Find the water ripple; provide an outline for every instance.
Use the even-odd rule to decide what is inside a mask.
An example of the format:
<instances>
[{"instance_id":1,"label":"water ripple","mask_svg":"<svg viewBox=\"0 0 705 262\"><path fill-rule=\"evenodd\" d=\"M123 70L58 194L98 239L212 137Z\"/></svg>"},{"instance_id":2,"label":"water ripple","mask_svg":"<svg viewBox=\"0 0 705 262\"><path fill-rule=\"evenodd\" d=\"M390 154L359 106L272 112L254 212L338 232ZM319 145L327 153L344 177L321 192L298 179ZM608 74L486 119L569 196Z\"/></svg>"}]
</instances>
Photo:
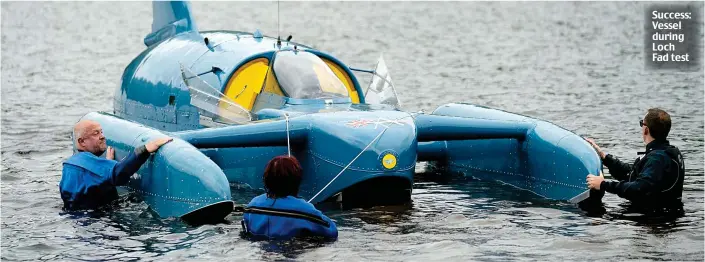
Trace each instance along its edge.
<instances>
[{"instance_id":1,"label":"water ripple","mask_svg":"<svg viewBox=\"0 0 705 262\"><path fill-rule=\"evenodd\" d=\"M625 201L609 194L604 199L607 215L591 218L571 204L549 201L496 183L428 172L424 163L418 165L411 205L325 212L339 225L340 239L333 243L317 244L297 242L273 243L248 241L239 237L241 213L231 213L224 224L190 227L174 219L160 219L143 203L124 202L118 211L106 213L65 213L58 192L61 164L71 153L70 126L87 111L111 111L113 94L125 66L145 48L142 41L151 26L151 5L140 2L2 2L2 103L2 175L2 256L2 260L211 260L220 261L243 260L479 260L625 260L702 260L704 254L703 161L703 72L687 73L645 71L642 59L642 12L647 2L564 2L542 3L473 2L404 3L400 2L281 2L281 17L306 19L286 19L280 30L331 54L354 67L370 67L383 52L406 110L428 112L445 103L470 102L546 119L575 132L595 138L604 148L624 159L633 159L642 148L637 121L648 107L661 106L673 115L672 143L680 147L685 156L687 175L683 192L686 216L669 223L647 223L620 217ZM260 30L272 36L278 29L272 3L237 2L223 9L222 3L194 2L193 7L200 29ZM233 186L233 197L240 205L261 192ZM369 77L359 75L364 87Z\"/></svg>"}]
</instances>

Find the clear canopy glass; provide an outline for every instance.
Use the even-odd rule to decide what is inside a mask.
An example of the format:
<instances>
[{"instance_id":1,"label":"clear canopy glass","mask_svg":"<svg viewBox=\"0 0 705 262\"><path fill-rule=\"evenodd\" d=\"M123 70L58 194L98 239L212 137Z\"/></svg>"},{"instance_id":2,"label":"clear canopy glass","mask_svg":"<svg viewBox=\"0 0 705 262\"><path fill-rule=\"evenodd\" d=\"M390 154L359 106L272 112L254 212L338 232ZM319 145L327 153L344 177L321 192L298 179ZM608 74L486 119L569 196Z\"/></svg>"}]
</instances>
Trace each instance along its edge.
<instances>
[{"instance_id":1,"label":"clear canopy glass","mask_svg":"<svg viewBox=\"0 0 705 262\"><path fill-rule=\"evenodd\" d=\"M252 120L252 116L250 112L233 101L216 89L207 83L187 68L181 65L182 77L188 88L192 105L198 108L201 115L240 124L246 123Z\"/></svg>"},{"instance_id":2,"label":"clear canopy glass","mask_svg":"<svg viewBox=\"0 0 705 262\"><path fill-rule=\"evenodd\" d=\"M394 106L397 109L401 109L401 102L399 101L397 93L392 81L389 71L382 56L380 56L373 74L372 80L365 93L365 102L369 104L385 104Z\"/></svg>"},{"instance_id":3,"label":"clear canopy glass","mask_svg":"<svg viewBox=\"0 0 705 262\"><path fill-rule=\"evenodd\" d=\"M304 99L319 99L348 97L348 92L346 87L341 81L332 71L325 62L312 53L300 51L281 51L276 54L273 66L274 73L281 88L285 95L291 98Z\"/></svg>"}]
</instances>

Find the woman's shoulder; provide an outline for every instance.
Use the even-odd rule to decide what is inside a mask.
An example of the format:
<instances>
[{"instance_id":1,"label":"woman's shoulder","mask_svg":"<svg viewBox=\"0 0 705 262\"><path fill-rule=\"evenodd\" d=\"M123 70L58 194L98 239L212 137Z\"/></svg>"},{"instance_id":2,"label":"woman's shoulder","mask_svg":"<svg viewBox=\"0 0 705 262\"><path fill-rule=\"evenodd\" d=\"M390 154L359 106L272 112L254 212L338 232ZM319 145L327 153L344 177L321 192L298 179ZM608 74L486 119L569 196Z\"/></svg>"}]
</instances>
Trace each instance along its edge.
<instances>
[{"instance_id":1,"label":"woman's shoulder","mask_svg":"<svg viewBox=\"0 0 705 262\"><path fill-rule=\"evenodd\" d=\"M294 207L298 210L303 211L307 211L310 213L315 213L319 212L315 207L315 206L305 200L305 199L297 197L291 196L287 196L289 197L284 198L287 205Z\"/></svg>"},{"instance_id":2,"label":"woman's shoulder","mask_svg":"<svg viewBox=\"0 0 705 262\"><path fill-rule=\"evenodd\" d=\"M298 197L290 196L283 198L271 199L273 198L268 198L266 194L262 194L252 199L248 206L265 207L283 209L288 210L301 211L316 214L320 212L315 207L315 206L303 199Z\"/></svg>"},{"instance_id":3,"label":"woman's shoulder","mask_svg":"<svg viewBox=\"0 0 705 262\"><path fill-rule=\"evenodd\" d=\"M262 195L257 196L252 199L248 205L249 206L256 206L264 204L267 200L267 195L265 194L260 194Z\"/></svg>"}]
</instances>

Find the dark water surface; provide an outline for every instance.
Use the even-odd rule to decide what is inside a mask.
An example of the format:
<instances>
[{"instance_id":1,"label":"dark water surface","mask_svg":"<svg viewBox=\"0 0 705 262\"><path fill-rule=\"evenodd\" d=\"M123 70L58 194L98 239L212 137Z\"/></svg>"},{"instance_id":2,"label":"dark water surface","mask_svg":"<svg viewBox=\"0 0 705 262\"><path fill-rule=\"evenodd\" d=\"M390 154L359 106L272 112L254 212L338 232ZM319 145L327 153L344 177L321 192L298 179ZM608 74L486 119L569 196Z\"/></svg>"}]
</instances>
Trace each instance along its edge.
<instances>
[{"instance_id":1,"label":"dark water surface","mask_svg":"<svg viewBox=\"0 0 705 262\"><path fill-rule=\"evenodd\" d=\"M571 204L548 201L497 183L432 173L420 164L410 206L326 212L339 224L340 240L327 244L250 242L239 237L241 213L228 215L229 224L189 227L176 220L156 218L143 203L127 203L119 211L94 217L62 213L58 185L62 161L71 154L70 129L80 116L91 111L112 111L112 96L125 66L144 48L143 37L151 30L151 4L146 2L2 2L2 165L1 176L2 260L77 260L128 259L268 260L286 258L301 260L594 260L615 259L702 260L704 255L703 143L703 72L645 71L643 59L643 11L648 3L612 2L547 3L475 2L459 3L281 2L281 34L335 55L350 66L370 68L383 51L406 111L430 110L449 102L466 102L495 107L548 120L582 135L594 137L608 152L630 160L643 148L638 121L649 107L661 106L673 115L671 142L681 148L688 168L683 195L687 215L673 222L652 224L617 218L626 202L610 194L604 198L608 213L601 217L589 217ZM192 4L200 30L261 30L268 35L277 35L276 3L198 2ZM241 205L258 193L233 187L234 197Z\"/></svg>"}]
</instances>

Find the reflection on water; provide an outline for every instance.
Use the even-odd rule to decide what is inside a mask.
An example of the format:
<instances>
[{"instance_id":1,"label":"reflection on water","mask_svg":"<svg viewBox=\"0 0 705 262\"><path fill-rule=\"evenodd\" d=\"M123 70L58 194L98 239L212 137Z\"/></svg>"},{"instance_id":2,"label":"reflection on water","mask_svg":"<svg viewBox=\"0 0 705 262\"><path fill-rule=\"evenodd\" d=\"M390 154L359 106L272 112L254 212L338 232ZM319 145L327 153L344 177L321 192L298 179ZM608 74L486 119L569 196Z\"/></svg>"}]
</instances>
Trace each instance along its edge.
<instances>
[{"instance_id":1,"label":"reflection on water","mask_svg":"<svg viewBox=\"0 0 705 262\"><path fill-rule=\"evenodd\" d=\"M451 261L500 260L703 260L703 209L703 72L646 71L643 67L643 9L648 2L562 2L536 3L446 2L442 3L330 2L281 2L281 35L293 34L295 41L310 44L341 59L353 67L369 68L383 52L405 110L429 112L448 102L470 102L549 120L581 135L593 137L605 150L626 160L643 150L637 121L648 107L665 107L674 121L670 142L682 149L687 167L683 198L685 215L671 222L644 220L625 211L625 201L608 193L604 199L604 212L592 217L572 204L546 200L510 187L418 167L410 205L347 210L327 209L325 213L339 224L339 240L332 243L285 242L279 243L246 241L240 235L242 213L232 212L221 225L189 226L177 220L159 218L142 202L123 201L119 210L100 214L63 213L58 188L62 163L71 153L70 126L88 111L111 111L113 94L125 66L144 49L143 38L151 28L151 4L143 2L2 2L2 102L2 160L0 172L2 196L2 260L210 260L217 261L295 259L300 260L447 260ZM200 30L227 29L251 31L259 29L269 36L278 32L273 3L219 2L193 2L193 7ZM233 198L241 206L261 192L233 185Z\"/></svg>"}]
</instances>

